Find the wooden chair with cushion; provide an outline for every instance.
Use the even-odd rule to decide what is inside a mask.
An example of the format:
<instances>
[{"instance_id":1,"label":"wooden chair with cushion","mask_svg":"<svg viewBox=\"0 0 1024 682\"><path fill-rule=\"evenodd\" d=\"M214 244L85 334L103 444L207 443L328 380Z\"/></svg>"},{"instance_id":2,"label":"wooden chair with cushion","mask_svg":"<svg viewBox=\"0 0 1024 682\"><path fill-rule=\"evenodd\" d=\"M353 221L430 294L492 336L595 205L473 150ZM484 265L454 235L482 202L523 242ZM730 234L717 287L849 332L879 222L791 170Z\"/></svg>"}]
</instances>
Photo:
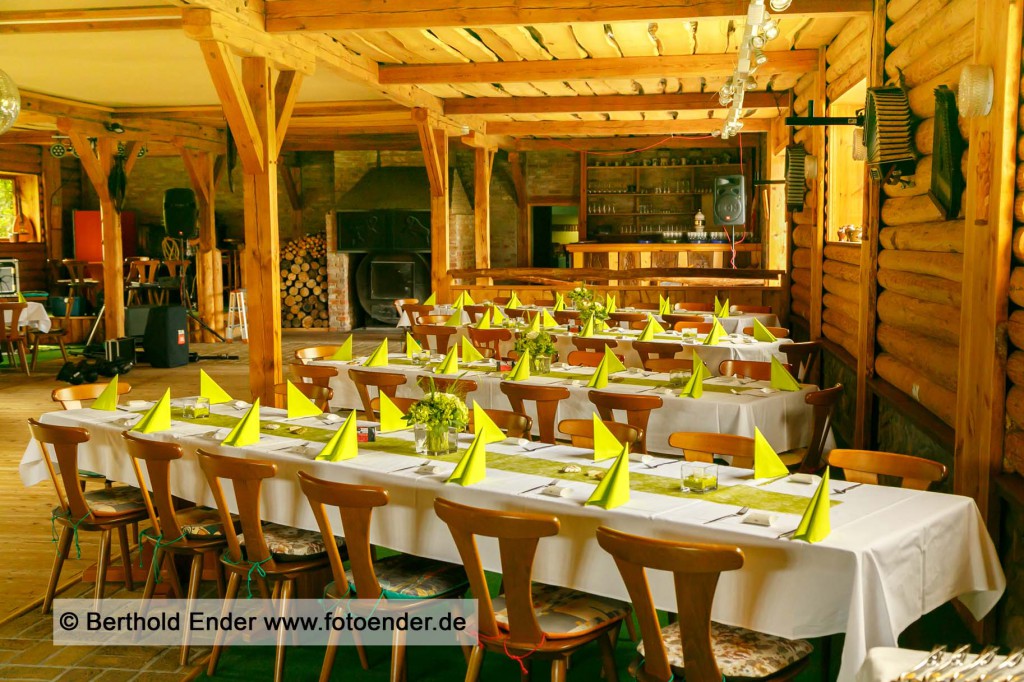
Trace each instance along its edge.
<instances>
[{"instance_id":1,"label":"wooden chair with cushion","mask_svg":"<svg viewBox=\"0 0 1024 682\"><path fill-rule=\"evenodd\" d=\"M688 302L680 301L675 304L673 309L676 310L689 311L710 312L714 312L714 307L713 303L697 302Z\"/></svg>"},{"instance_id":2,"label":"wooden chair with cushion","mask_svg":"<svg viewBox=\"0 0 1024 682\"><path fill-rule=\"evenodd\" d=\"M559 402L570 397L570 391L565 386L550 386L534 385L508 381L502 381L499 388L507 397L514 412L526 415L525 402L535 402L540 442L555 444L555 419Z\"/></svg>"},{"instance_id":3,"label":"wooden chair with cushion","mask_svg":"<svg viewBox=\"0 0 1024 682\"><path fill-rule=\"evenodd\" d=\"M624 312L616 311L609 315L607 322L610 326L628 327L633 323L642 323L646 324L648 317L648 313L630 312Z\"/></svg>"},{"instance_id":4,"label":"wooden chair with cushion","mask_svg":"<svg viewBox=\"0 0 1024 682\"><path fill-rule=\"evenodd\" d=\"M790 333L790 330L786 328L773 326L765 326L766 329L774 336L779 339L788 338ZM742 328L742 333L749 336L753 334L754 328L752 326Z\"/></svg>"},{"instance_id":5,"label":"wooden chair with cushion","mask_svg":"<svg viewBox=\"0 0 1024 682\"><path fill-rule=\"evenodd\" d=\"M604 358L604 353L599 353L587 351L575 350L569 353L565 361L571 366L582 367L597 367ZM621 356L617 356L622 360Z\"/></svg>"},{"instance_id":6,"label":"wooden chair with cushion","mask_svg":"<svg viewBox=\"0 0 1024 682\"><path fill-rule=\"evenodd\" d=\"M744 554L740 548L733 546L688 543L640 537L602 526L596 530L598 544L614 558L640 624L642 642L638 647L638 660L630 670L639 682L667 682L674 679L690 682L721 682L725 680L790 680L806 667L813 646L803 640L789 640L741 628L711 622L712 605L720 574L724 571L738 570L744 565ZM671 572L674 578L679 620L664 628L660 626L646 573L647 569Z\"/></svg>"},{"instance_id":7,"label":"wooden chair with cushion","mask_svg":"<svg viewBox=\"0 0 1024 682\"><path fill-rule=\"evenodd\" d=\"M340 345L323 345L319 346L315 346L298 349L294 352L295 358L301 362L309 360L320 360L328 358L334 355L341 347Z\"/></svg>"},{"instance_id":8,"label":"wooden chair with cushion","mask_svg":"<svg viewBox=\"0 0 1024 682\"><path fill-rule=\"evenodd\" d=\"M631 610L627 604L585 594L571 589L549 586L530 581L539 539L559 534L560 522L555 516L490 510L472 507L437 498L434 502L435 513L447 524L456 544L478 607L479 640L469 661L466 682L475 682L479 678L485 650L517 657L524 669L523 679L529 679L531 664L537 660L552 660L551 681L565 682L569 657L585 645L597 641L600 648L606 682L618 682L614 654L615 634ZM477 536L497 539L501 560L504 594L491 597L477 545Z\"/></svg>"},{"instance_id":9,"label":"wooden chair with cushion","mask_svg":"<svg viewBox=\"0 0 1024 682\"><path fill-rule=\"evenodd\" d=\"M333 397L333 389L313 383L298 382L293 384L300 392L324 412L330 412L330 401ZM286 408L287 392L287 383L274 384L274 393L278 407Z\"/></svg>"},{"instance_id":10,"label":"wooden chair with cushion","mask_svg":"<svg viewBox=\"0 0 1024 682\"><path fill-rule=\"evenodd\" d=\"M446 354L453 337L458 334L458 328L442 325L427 324L429 325L414 324L412 327L412 335L423 348L437 354Z\"/></svg>"},{"instance_id":11,"label":"wooden chair with cushion","mask_svg":"<svg viewBox=\"0 0 1024 682\"><path fill-rule=\"evenodd\" d=\"M732 376L736 375L756 380L767 381L771 380L771 362L737 360L729 359L721 362L719 366L719 374L722 376ZM792 367L787 364L782 365L792 374Z\"/></svg>"},{"instance_id":12,"label":"wooden chair with cushion","mask_svg":"<svg viewBox=\"0 0 1024 682\"><path fill-rule=\"evenodd\" d=\"M289 363L288 367L299 382L312 384L326 388L329 387L330 379L338 375L338 368L324 365L307 365L300 363Z\"/></svg>"},{"instance_id":13,"label":"wooden chair with cushion","mask_svg":"<svg viewBox=\"0 0 1024 682\"><path fill-rule=\"evenodd\" d=\"M413 304L406 304L403 309L409 321L410 326L417 323L417 319L421 316L430 315L436 307L435 305Z\"/></svg>"},{"instance_id":14,"label":"wooden chair with cushion","mask_svg":"<svg viewBox=\"0 0 1024 682\"><path fill-rule=\"evenodd\" d=\"M944 481L948 473L945 465L935 461L909 455L879 451L844 449L834 449L828 455L828 465L843 469L846 482L879 485L879 476L900 478L900 487L917 490L927 490L932 484Z\"/></svg>"},{"instance_id":15,"label":"wooden chair with cushion","mask_svg":"<svg viewBox=\"0 0 1024 682\"><path fill-rule=\"evenodd\" d=\"M812 406L812 434L809 446L780 453L780 457L787 466L801 473L818 473L826 467L823 457L826 442L831 431L832 416L838 403L842 396L843 388L842 383L830 388L811 392L805 394L805 404Z\"/></svg>"},{"instance_id":16,"label":"wooden chair with cushion","mask_svg":"<svg viewBox=\"0 0 1024 682\"><path fill-rule=\"evenodd\" d=\"M28 351L26 334L22 331L20 319L22 314L27 307L27 303L0 303L0 340L5 344L10 366L15 367L15 352L20 360L21 365L27 375L31 375L27 357Z\"/></svg>"},{"instance_id":17,"label":"wooden chair with cushion","mask_svg":"<svg viewBox=\"0 0 1024 682\"><path fill-rule=\"evenodd\" d=\"M559 325L565 325L567 326L579 322L580 318L580 312L576 310L562 310L552 312L553 317Z\"/></svg>"},{"instance_id":18,"label":"wooden chair with cushion","mask_svg":"<svg viewBox=\"0 0 1024 682\"><path fill-rule=\"evenodd\" d=\"M558 432L570 437L571 444L575 447L592 449L594 445L594 423L592 419L564 419L558 423ZM618 422L602 420L604 424L621 444L629 446L630 451L637 451L634 447L643 437L643 430L636 427Z\"/></svg>"},{"instance_id":19,"label":"wooden chair with cushion","mask_svg":"<svg viewBox=\"0 0 1024 682\"><path fill-rule=\"evenodd\" d=\"M31 369L35 371L41 344L57 344L61 352L64 362L69 362L65 341L70 333L70 324L75 298L71 297L64 298L65 310L60 326L52 327L46 333L34 328L28 328L27 331L32 349Z\"/></svg>"},{"instance_id":20,"label":"wooden chair with cushion","mask_svg":"<svg viewBox=\"0 0 1024 682\"><path fill-rule=\"evenodd\" d=\"M462 566L404 554L396 554L375 562L370 540L370 525L374 508L387 506L389 499L388 491L380 487L339 483L316 478L304 471L298 471L299 484L311 507L322 537L333 537L334 531L328 512L329 507L337 508L340 516L350 567L347 573L339 549L328 542L327 551L333 580L324 589L324 598L334 600L354 598L364 600L396 599L414 611L416 602L433 599L458 598L468 589L468 581ZM402 682L406 676L405 634L396 629L393 640L390 682ZM329 680L334 663L340 631L331 632L320 677L321 681ZM361 646L359 652L363 668L368 666Z\"/></svg>"},{"instance_id":21,"label":"wooden chair with cushion","mask_svg":"<svg viewBox=\"0 0 1024 682\"><path fill-rule=\"evenodd\" d=\"M796 369L795 375L800 382L820 385L817 374L821 356L821 341L810 341L783 344L779 345L779 351L785 355L789 364Z\"/></svg>"},{"instance_id":22,"label":"wooden chair with cushion","mask_svg":"<svg viewBox=\"0 0 1024 682\"><path fill-rule=\"evenodd\" d=\"M668 441L670 446L683 450L684 460L695 462L713 462L716 455L732 457L732 466L743 468L753 468L754 446L754 438L735 435L703 432L676 432L671 434Z\"/></svg>"},{"instance_id":23,"label":"wooden chair with cushion","mask_svg":"<svg viewBox=\"0 0 1024 682\"><path fill-rule=\"evenodd\" d=\"M137 258L129 261L125 287L127 293L126 306L141 304L141 293L146 292L146 303L150 305L163 304L157 280L157 275L161 265L161 260L145 258Z\"/></svg>"},{"instance_id":24,"label":"wooden chair with cushion","mask_svg":"<svg viewBox=\"0 0 1024 682\"><path fill-rule=\"evenodd\" d=\"M529 416L508 410L492 409L483 410L505 434L509 438L529 438L532 431L533 421ZM468 431L475 434L474 412L470 409Z\"/></svg>"},{"instance_id":25,"label":"wooden chair with cushion","mask_svg":"<svg viewBox=\"0 0 1024 682\"><path fill-rule=\"evenodd\" d=\"M134 590L128 534L128 526L147 519L147 512L140 490L127 486L83 492L78 481L78 446L90 440L89 432L83 428L48 425L31 418L28 422L33 439L37 441L42 451L44 461L60 505L52 511L52 520L61 527L53 564L42 606L42 613L49 614L64 562L77 535L82 532L99 532L100 536L96 577L95 599L97 603L103 597L110 558L111 534L117 531L126 590ZM53 459L58 463L55 469Z\"/></svg>"},{"instance_id":26,"label":"wooden chair with cushion","mask_svg":"<svg viewBox=\"0 0 1024 682\"><path fill-rule=\"evenodd\" d=\"M151 525L142 531L141 540L154 546L151 569L148 573L142 600L152 599L160 570L165 567L178 595L186 595L188 612L198 595L205 560L208 556L216 567L215 574L219 594L222 598L225 592L224 576L217 560L226 543L220 517L216 509L199 506L177 509L171 489L171 463L182 458L183 450L177 443L154 440L125 431L122 435L136 475ZM187 592L183 593L174 559L179 556L190 560L190 575ZM187 622L184 628L180 664L187 665L189 652L189 628ZM139 461L144 462L152 494L147 488L147 479L140 466Z\"/></svg>"},{"instance_id":27,"label":"wooden chair with cushion","mask_svg":"<svg viewBox=\"0 0 1024 682\"><path fill-rule=\"evenodd\" d=\"M394 300L393 305L398 315L401 316L406 307L410 305L415 305L419 304L419 299L413 298L403 298Z\"/></svg>"},{"instance_id":28,"label":"wooden chair with cushion","mask_svg":"<svg viewBox=\"0 0 1024 682\"><path fill-rule=\"evenodd\" d=\"M59 402L64 410L81 409L85 407L84 402L95 400L107 387L107 383L90 383L63 387L52 390L51 399L55 402ZM119 378L117 389L118 396L124 395L132 391L132 386L127 382Z\"/></svg>"},{"instance_id":29,"label":"wooden chair with cushion","mask_svg":"<svg viewBox=\"0 0 1024 682\"><path fill-rule=\"evenodd\" d=\"M501 353L500 346L502 342L508 343L512 341L513 337L512 331L508 329L497 328L489 329L478 329L474 327L468 327L466 331L471 342L477 349L486 348L491 349L494 353L494 357L501 357Z\"/></svg>"},{"instance_id":30,"label":"wooden chair with cushion","mask_svg":"<svg viewBox=\"0 0 1024 682\"><path fill-rule=\"evenodd\" d=\"M657 359L674 358L677 353L681 353L685 350L683 345L679 343L664 342L658 341L633 341L633 349L637 352L642 364L646 369L646 364L652 357Z\"/></svg>"},{"instance_id":31,"label":"wooden chair with cushion","mask_svg":"<svg viewBox=\"0 0 1024 682\"><path fill-rule=\"evenodd\" d=\"M260 502L263 481L276 476L277 468L274 462L215 454L198 449L196 457L213 494L227 543L227 550L222 554L220 563L229 576L222 614L222 618L229 614L242 582L246 580L248 596L252 594L252 582L256 581L265 594L268 583L274 587L270 595L276 600L282 616L286 613L297 579L310 580L329 566L327 543L335 543L339 548L344 544L334 537L323 538L320 533L272 523L264 523L261 517ZM275 682L279 682L284 678L285 642L287 635L282 629L278 636L274 675ZM213 678L222 652L225 632L218 631L209 659L207 674ZM222 484L225 480L231 483L243 535L236 532L233 518Z\"/></svg>"},{"instance_id":32,"label":"wooden chair with cushion","mask_svg":"<svg viewBox=\"0 0 1024 682\"><path fill-rule=\"evenodd\" d=\"M618 344L618 340L609 338L591 337L584 337L574 336L571 340L574 347L579 350L599 353L603 354L606 347L610 346L614 349Z\"/></svg>"},{"instance_id":33,"label":"wooden chair with cushion","mask_svg":"<svg viewBox=\"0 0 1024 682\"><path fill-rule=\"evenodd\" d=\"M714 324L710 322L676 322L673 326L674 331L681 332L691 331L697 334L709 334Z\"/></svg>"},{"instance_id":34,"label":"wooden chair with cushion","mask_svg":"<svg viewBox=\"0 0 1024 682\"><path fill-rule=\"evenodd\" d=\"M404 373L377 371L353 367L349 369L349 377L355 385L362 404L364 417L369 420L374 420L373 408L369 391L370 386L376 387L379 393L383 393L394 399L398 386L406 384L407 378Z\"/></svg>"},{"instance_id":35,"label":"wooden chair with cushion","mask_svg":"<svg viewBox=\"0 0 1024 682\"><path fill-rule=\"evenodd\" d=\"M690 358L662 358L664 359L652 358L644 363L644 368L649 371L665 373L669 373L675 371L692 371L692 357Z\"/></svg>"},{"instance_id":36,"label":"wooden chair with cushion","mask_svg":"<svg viewBox=\"0 0 1024 682\"><path fill-rule=\"evenodd\" d=\"M646 435L651 411L663 407L663 400L660 396L648 394L634 394L607 392L592 389L588 394L589 400L595 405L602 420L609 421L615 421L615 410L621 410L626 412L626 422L640 430L641 435L636 452L646 453Z\"/></svg>"}]
</instances>

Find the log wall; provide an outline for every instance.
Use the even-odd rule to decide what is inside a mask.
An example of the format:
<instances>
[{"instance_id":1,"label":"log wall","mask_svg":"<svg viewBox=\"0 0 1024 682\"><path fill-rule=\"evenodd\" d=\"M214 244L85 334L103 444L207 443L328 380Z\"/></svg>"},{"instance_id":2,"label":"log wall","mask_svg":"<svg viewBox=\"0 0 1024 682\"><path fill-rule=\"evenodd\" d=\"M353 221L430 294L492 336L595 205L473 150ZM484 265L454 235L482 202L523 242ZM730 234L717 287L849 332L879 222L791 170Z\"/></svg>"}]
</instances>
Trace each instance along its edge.
<instances>
[{"instance_id":1,"label":"log wall","mask_svg":"<svg viewBox=\"0 0 1024 682\"><path fill-rule=\"evenodd\" d=\"M1024 474L1024 106L1018 120L1017 170L1015 184L1014 218L1015 226L1012 243L1012 266L1009 289L1010 316L1008 325L1009 343L1006 369L1008 393L1006 400L1006 434L1004 442L1004 470ZM1020 92L1024 98L1024 78L1022 78Z\"/></svg>"},{"instance_id":2,"label":"log wall","mask_svg":"<svg viewBox=\"0 0 1024 682\"><path fill-rule=\"evenodd\" d=\"M807 184L803 211L790 213L790 219L792 244L791 261L790 313L796 324L808 329L810 316L812 296L817 297L819 293L813 292L811 279L812 248L816 233L818 199L815 182L810 180ZM818 74L810 71L799 79L794 88L794 114L806 116L810 100L814 99L817 89ZM794 143L803 143L809 153L821 159L823 151L816 148L816 141L810 127L792 127ZM816 111L820 111L822 103L816 102Z\"/></svg>"}]
</instances>

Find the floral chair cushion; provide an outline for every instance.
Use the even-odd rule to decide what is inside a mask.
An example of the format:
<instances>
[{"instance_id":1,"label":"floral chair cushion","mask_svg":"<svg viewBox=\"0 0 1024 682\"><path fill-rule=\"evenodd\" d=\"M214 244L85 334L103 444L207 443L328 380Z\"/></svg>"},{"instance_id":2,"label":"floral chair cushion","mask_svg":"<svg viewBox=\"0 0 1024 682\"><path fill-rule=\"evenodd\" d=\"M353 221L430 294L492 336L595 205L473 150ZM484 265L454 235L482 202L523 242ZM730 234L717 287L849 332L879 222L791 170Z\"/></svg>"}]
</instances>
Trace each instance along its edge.
<instances>
[{"instance_id":1,"label":"floral chair cushion","mask_svg":"<svg viewBox=\"0 0 1024 682\"><path fill-rule=\"evenodd\" d=\"M98 489L84 493L84 498L90 509L95 516L116 516L132 512L145 511L145 506L140 489L128 486L118 486L118 487Z\"/></svg>"},{"instance_id":2,"label":"floral chair cushion","mask_svg":"<svg viewBox=\"0 0 1024 682\"><path fill-rule=\"evenodd\" d=\"M750 630L712 622L712 650L722 674L728 678L763 678L773 675L808 656L814 648L806 640L790 640ZM662 627L662 638L666 646L670 664L673 668L684 669L684 664L679 622ZM641 641L637 649L640 655L644 656L644 646Z\"/></svg>"},{"instance_id":3,"label":"floral chair cushion","mask_svg":"<svg viewBox=\"0 0 1024 682\"><path fill-rule=\"evenodd\" d=\"M174 514L185 536L189 538L211 538L224 536L224 530L218 510L203 506L197 506L178 511ZM236 516L232 514L232 519L237 520Z\"/></svg>"},{"instance_id":4,"label":"floral chair cushion","mask_svg":"<svg viewBox=\"0 0 1024 682\"><path fill-rule=\"evenodd\" d=\"M620 620L630 613L630 605L618 601L595 596L574 590L536 583L532 584L533 605L540 627L548 639L568 638L581 636L607 625L611 621ZM504 594L492 599L497 624L503 629L509 629Z\"/></svg>"},{"instance_id":5,"label":"floral chair cushion","mask_svg":"<svg viewBox=\"0 0 1024 682\"><path fill-rule=\"evenodd\" d=\"M300 560L316 558L326 553L326 546L320 533L316 531L311 531L268 522L263 524L263 534L269 550L276 560ZM340 538L334 538L338 546L343 548L344 540ZM243 533L238 535L241 544L245 545Z\"/></svg>"},{"instance_id":6,"label":"floral chair cushion","mask_svg":"<svg viewBox=\"0 0 1024 682\"><path fill-rule=\"evenodd\" d=\"M462 566L409 555L400 554L384 558L374 563L374 570L385 596L392 599L429 599L442 597L465 591L468 585L468 580ZM350 568L345 574L354 592L355 582ZM327 592L333 595L334 591L332 585Z\"/></svg>"}]
</instances>

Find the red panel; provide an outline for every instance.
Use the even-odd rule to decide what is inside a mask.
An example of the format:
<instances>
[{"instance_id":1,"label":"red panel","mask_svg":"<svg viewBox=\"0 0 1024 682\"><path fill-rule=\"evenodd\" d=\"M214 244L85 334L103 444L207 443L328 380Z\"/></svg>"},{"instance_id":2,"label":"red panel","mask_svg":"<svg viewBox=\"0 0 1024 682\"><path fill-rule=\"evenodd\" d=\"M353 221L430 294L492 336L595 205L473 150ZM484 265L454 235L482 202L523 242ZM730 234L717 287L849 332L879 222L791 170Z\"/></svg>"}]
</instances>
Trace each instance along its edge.
<instances>
[{"instance_id":1,"label":"red panel","mask_svg":"<svg viewBox=\"0 0 1024 682\"><path fill-rule=\"evenodd\" d=\"M100 264L103 262L102 236L102 230L99 211L89 211L77 210L73 212L74 228L74 258ZM121 214L121 230L122 256L125 258L137 255L138 245L135 218L135 213L126 211ZM102 275L101 267L90 268L90 274L93 278L101 279Z\"/></svg>"}]
</instances>

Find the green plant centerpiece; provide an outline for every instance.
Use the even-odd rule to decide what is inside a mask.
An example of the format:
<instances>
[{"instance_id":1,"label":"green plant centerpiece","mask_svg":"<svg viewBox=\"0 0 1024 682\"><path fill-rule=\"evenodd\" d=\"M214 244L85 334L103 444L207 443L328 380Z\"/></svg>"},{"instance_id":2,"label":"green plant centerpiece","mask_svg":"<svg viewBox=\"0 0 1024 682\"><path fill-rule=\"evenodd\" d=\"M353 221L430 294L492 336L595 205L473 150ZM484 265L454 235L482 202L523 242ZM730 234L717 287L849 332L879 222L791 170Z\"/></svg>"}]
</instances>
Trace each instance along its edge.
<instances>
[{"instance_id":1,"label":"green plant centerpiece","mask_svg":"<svg viewBox=\"0 0 1024 682\"><path fill-rule=\"evenodd\" d=\"M580 311L584 305L594 300L594 292L581 285L568 292L564 298L571 303L572 307Z\"/></svg>"},{"instance_id":2,"label":"green plant centerpiece","mask_svg":"<svg viewBox=\"0 0 1024 682\"><path fill-rule=\"evenodd\" d=\"M578 308L580 314L579 323L581 327L586 326L589 320L593 319L596 327L597 322L602 322L608 319L609 314L605 305L599 301L589 301Z\"/></svg>"},{"instance_id":3,"label":"green plant centerpiece","mask_svg":"<svg viewBox=\"0 0 1024 682\"><path fill-rule=\"evenodd\" d=\"M520 356L525 352L529 352L531 364L531 371L538 373L549 373L552 359L557 353L553 337L547 331L541 331L532 331L518 335L514 345L515 350Z\"/></svg>"},{"instance_id":4,"label":"green plant centerpiece","mask_svg":"<svg viewBox=\"0 0 1024 682\"><path fill-rule=\"evenodd\" d=\"M455 393L441 391L436 389L431 378L430 391L408 409L405 419L411 425L423 424L426 429L426 449L428 455L440 455L450 452L449 433L452 428L459 432L467 427L469 422L469 411L462 397ZM454 382L453 387L458 383Z\"/></svg>"}]
</instances>

